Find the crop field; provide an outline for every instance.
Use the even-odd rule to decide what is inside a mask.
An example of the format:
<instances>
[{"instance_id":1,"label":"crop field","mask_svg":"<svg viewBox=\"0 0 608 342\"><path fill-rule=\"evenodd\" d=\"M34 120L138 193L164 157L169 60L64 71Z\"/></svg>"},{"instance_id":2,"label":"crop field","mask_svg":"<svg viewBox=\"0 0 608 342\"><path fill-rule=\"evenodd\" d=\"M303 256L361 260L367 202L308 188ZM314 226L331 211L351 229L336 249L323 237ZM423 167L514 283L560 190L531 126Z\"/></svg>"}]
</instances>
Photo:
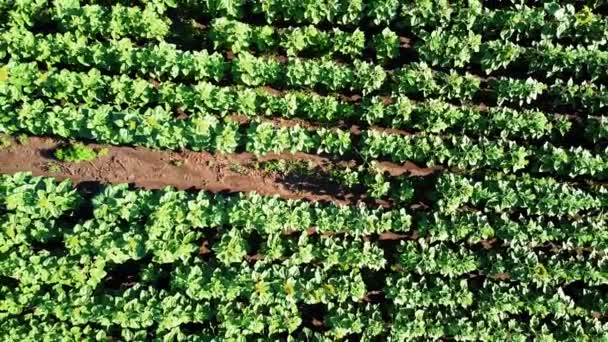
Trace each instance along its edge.
<instances>
[{"instance_id":1,"label":"crop field","mask_svg":"<svg viewBox=\"0 0 608 342\"><path fill-rule=\"evenodd\" d=\"M0 342L75 341L608 341L608 200L608 0L453 0L0 0Z\"/></svg>"}]
</instances>

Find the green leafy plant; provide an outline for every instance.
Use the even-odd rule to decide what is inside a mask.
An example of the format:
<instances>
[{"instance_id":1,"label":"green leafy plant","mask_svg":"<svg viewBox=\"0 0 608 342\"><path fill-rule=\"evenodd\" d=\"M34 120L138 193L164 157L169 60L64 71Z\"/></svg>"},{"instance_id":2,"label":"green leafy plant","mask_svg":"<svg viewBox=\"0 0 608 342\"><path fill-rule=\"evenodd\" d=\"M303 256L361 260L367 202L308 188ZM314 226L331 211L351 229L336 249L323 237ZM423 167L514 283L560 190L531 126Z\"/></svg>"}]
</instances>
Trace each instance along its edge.
<instances>
[{"instance_id":1,"label":"green leafy plant","mask_svg":"<svg viewBox=\"0 0 608 342\"><path fill-rule=\"evenodd\" d=\"M55 149L54 154L55 158L61 161L73 162L90 161L107 154L107 149L97 150L81 143L74 143L67 146Z\"/></svg>"},{"instance_id":2,"label":"green leafy plant","mask_svg":"<svg viewBox=\"0 0 608 342\"><path fill-rule=\"evenodd\" d=\"M9 137L5 135L0 135L0 149L9 147L11 145L11 141Z\"/></svg>"},{"instance_id":3,"label":"green leafy plant","mask_svg":"<svg viewBox=\"0 0 608 342\"><path fill-rule=\"evenodd\" d=\"M377 59L381 62L385 62L393 60L399 56L399 38L396 33L385 27L382 32L374 37L373 44Z\"/></svg>"}]
</instances>

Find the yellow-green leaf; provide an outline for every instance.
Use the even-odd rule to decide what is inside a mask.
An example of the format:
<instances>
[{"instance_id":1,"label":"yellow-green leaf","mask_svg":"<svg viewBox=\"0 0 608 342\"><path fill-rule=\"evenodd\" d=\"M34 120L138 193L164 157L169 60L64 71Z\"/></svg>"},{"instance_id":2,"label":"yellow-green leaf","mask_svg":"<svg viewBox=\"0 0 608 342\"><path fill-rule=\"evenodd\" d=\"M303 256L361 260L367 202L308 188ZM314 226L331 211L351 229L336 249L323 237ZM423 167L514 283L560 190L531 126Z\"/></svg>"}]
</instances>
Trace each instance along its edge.
<instances>
[{"instance_id":1,"label":"yellow-green leaf","mask_svg":"<svg viewBox=\"0 0 608 342\"><path fill-rule=\"evenodd\" d=\"M9 76L8 68L7 67L4 67L0 68L0 82L3 82L8 80Z\"/></svg>"}]
</instances>

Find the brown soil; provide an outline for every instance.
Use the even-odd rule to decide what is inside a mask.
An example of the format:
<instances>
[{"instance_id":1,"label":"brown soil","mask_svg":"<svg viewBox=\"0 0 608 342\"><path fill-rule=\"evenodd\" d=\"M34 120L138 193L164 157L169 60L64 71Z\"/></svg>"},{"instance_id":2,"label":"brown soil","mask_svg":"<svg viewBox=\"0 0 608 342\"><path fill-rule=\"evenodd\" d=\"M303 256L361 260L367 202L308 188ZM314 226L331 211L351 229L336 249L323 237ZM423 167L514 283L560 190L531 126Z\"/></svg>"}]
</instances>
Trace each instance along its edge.
<instances>
[{"instance_id":1,"label":"brown soil","mask_svg":"<svg viewBox=\"0 0 608 342\"><path fill-rule=\"evenodd\" d=\"M423 167L419 166L412 162L406 162L401 165L385 161L379 162L378 164L392 176L396 176L407 175L418 177L423 177L428 176L438 171L443 170L442 166L427 167Z\"/></svg>"},{"instance_id":2,"label":"brown soil","mask_svg":"<svg viewBox=\"0 0 608 342\"><path fill-rule=\"evenodd\" d=\"M298 126L309 129L317 129L322 127L326 127L301 118L292 118L274 117L276 116L268 117L263 116L254 118L262 122L271 123L275 126L280 127L285 127L289 128L293 127ZM234 121L241 125L249 124L253 118L248 116L236 113L233 113L226 116L231 120ZM340 128L340 126L336 124L332 124L331 129Z\"/></svg>"},{"instance_id":3,"label":"brown soil","mask_svg":"<svg viewBox=\"0 0 608 342\"><path fill-rule=\"evenodd\" d=\"M411 234L399 234L392 232L387 232L383 233L378 236L378 240L383 241L389 241L396 240L409 239L414 240L418 236L414 236Z\"/></svg>"},{"instance_id":4,"label":"brown soil","mask_svg":"<svg viewBox=\"0 0 608 342\"><path fill-rule=\"evenodd\" d=\"M24 146L12 139L9 147L0 148L0 173L7 174L23 171L28 171L35 175L50 176L60 179L70 179L76 184L87 182L112 183L129 183L142 188L158 189L170 186L180 189L200 189L216 192L249 192L253 191L266 195L276 195L290 199L304 199L314 201L329 201L337 203L352 203L352 198L339 198L330 192L296 188L284 182L282 175L262 170L256 167L256 163L274 159L310 161L313 165L322 167L331 163L328 159L318 156L301 153L291 154L271 154L258 158L249 153L243 153L227 155L215 155L203 152L177 152L105 145L89 144L93 149L107 148L107 154L92 161L74 163L57 161L53 156L53 150L62 144L61 140L50 138L30 137ZM391 173L401 174L406 173L417 175L432 173L432 169L421 169L409 163L402 166L384 163Z\"/></svg>"},{"instance_id":5,"label":"brown soil","mask_svg":"<svg viewBox=\"0 0 608 342\"><path fill-rule=\"evenodd\" d=\"M30 137L26 145L21 145L13 141L10 146L0 150L0 173L13 173L21 171L28 171L36 175L52 176L61 179L69 178L77 184L84 182L119 183L131 183L139 187L155 189L171 186L180 189L203 189L215 192L225 191L234 192L246 192L255 191L262 194L271 195L275 194L287 198L299 198L311 200L321 200L340 201L327 194L319 195L312 193L292 191L277 181L277 176L254 169L251 165L255 162L279 157L283 159L307 159L317 163L323 162L323 158L303 154L289 155L269 155L259 159L248 153L225 155L216 155L200 152L180 152L162 151L140 148L124 147L90 144L94 148L107 147L108 154L89 162L70 163L57 161L51 152L62 143L58 139Z\"/></svg>"},{"instance_id":6,"label":"brown soil","mask_svg":"<svg viewBox=\"0 0 608 342\"><path fill-rule=\"evenodd\" d=\"M410 37L402 36L400 36L399 39L400 44L400 48L407 49L412 48L414 39Z\"/></svg>"}]
</instances>

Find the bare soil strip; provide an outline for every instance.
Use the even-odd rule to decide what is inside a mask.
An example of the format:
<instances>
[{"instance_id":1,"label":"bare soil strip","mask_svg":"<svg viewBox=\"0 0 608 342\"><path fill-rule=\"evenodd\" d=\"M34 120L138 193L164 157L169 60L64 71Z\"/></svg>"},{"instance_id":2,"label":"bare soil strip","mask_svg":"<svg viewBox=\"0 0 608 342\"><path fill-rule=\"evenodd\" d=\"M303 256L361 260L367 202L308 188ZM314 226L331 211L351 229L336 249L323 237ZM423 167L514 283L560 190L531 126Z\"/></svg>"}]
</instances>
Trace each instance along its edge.
<instances>
[{"instance_id":1,"label":"bare soil strip","mask_svg":"<svg viewBox=\"0 0 608 342\"><path fill-rule=\"evenodd\" d=\"M195 189L217 192L249 192L253 191L266 195L276 195L289 199L304 199L312 201L329 201L337 203L352 203L356 199L348 195L338 196L324 189L321 183L310 187L302 188L285 183L284 178L280 174L268 172L256 167L256 163L272 159L295 160L305 160L316 166L329 165L331 161L323 157L301 153L291 154L270 154L259 158L249 153L218 155L202 152L178 152L106 145L88 144L95 149L107 148L107 154L94 160L75 163L57 161L53 156L53 151L64 142L58 139L35 137L30 137L24 145L10 138L11 146L0 148L0 173L7 174L23 171L28 171L35 175L50 176L60 179L70 179L76 184L91 182L106 184L129 183L142 188L157 189L169 186L184 190ZM394 175L406 173L414 175L425 175L434 172L430 169L421 169L412 164L399 165L383 163L387 170Z\"/></svg>"}]
</instances>

